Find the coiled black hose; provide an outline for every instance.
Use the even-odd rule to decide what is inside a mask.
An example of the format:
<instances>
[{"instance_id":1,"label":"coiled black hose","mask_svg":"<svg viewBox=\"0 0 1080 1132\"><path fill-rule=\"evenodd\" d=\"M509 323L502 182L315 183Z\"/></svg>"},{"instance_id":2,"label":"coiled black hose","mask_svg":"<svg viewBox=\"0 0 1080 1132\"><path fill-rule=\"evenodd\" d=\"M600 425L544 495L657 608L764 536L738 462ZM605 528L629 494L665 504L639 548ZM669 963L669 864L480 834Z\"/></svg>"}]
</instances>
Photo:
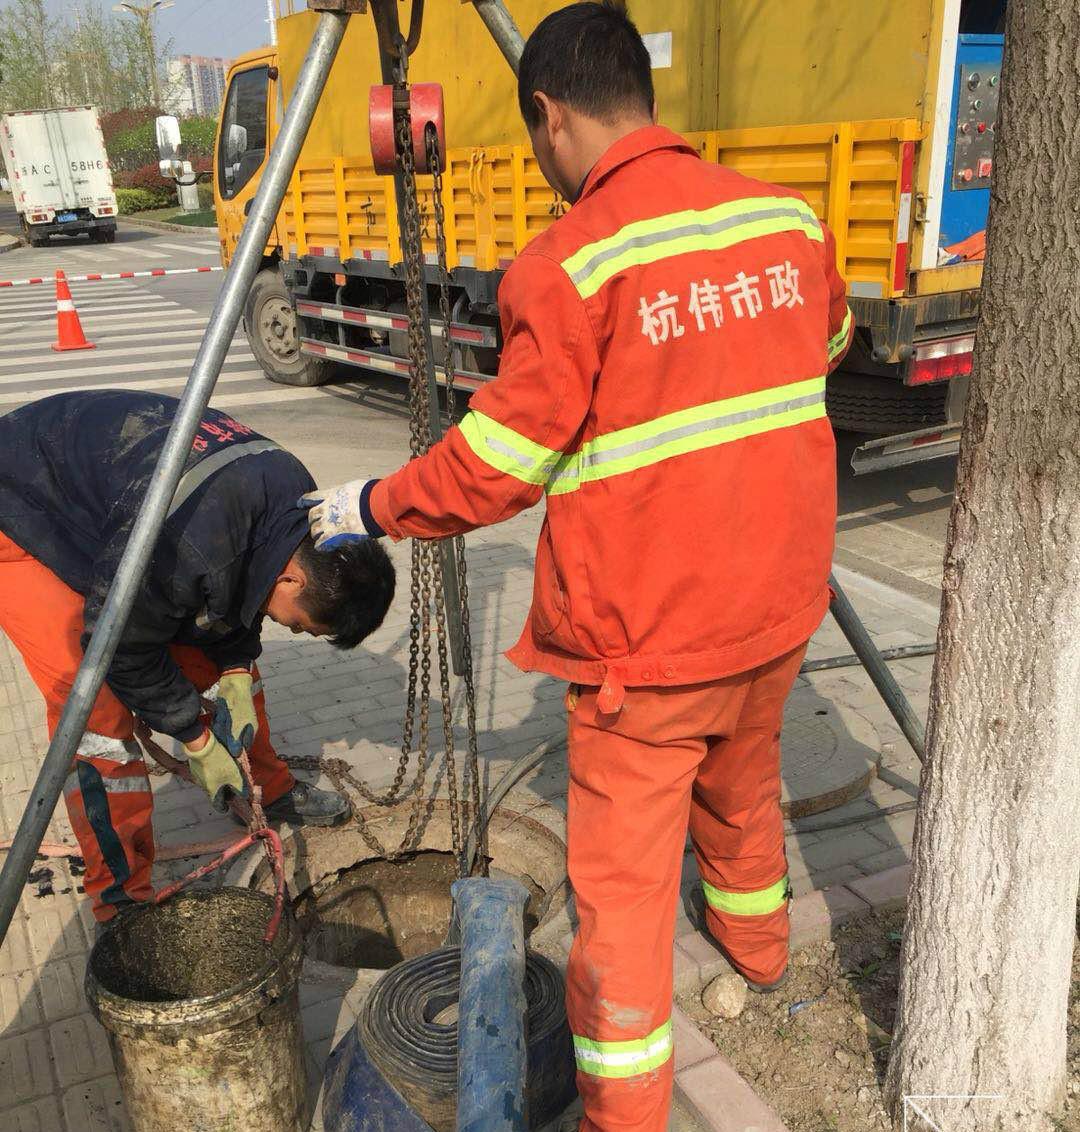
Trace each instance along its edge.
<instances>
[{"instance_id":1,"label":"coiled black hose","mask_svg":"<svg viewBox=\"0 0 1080 1132\"><path fill-rule=\"evenodd\" d=\"M460 949L448 946L397 965L383 976L368 996L358 1023L359 1038L369 1059L412 1109L437 1132L454 1132L457 1090L457 1019L438 1020L440 1015L459 1000ZM529 1128L537 1128L558 1116L576 1096L572 1044L565 1011L562 975L547 958L529 952L525 971L527 1054L526 1100Z\"/></svg>"}]
</instances>

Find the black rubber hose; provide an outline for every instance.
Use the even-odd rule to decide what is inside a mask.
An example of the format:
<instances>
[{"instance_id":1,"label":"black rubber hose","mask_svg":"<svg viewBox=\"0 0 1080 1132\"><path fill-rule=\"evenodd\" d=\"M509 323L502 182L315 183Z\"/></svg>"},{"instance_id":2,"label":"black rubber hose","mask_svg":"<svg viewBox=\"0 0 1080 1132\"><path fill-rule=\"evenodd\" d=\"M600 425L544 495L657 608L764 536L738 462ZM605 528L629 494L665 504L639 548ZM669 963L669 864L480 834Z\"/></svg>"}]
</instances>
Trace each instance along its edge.
<instances>
[{"instance_id":1,"label":"black rubber hose","mask_svg":"<svg viewBox=\"0 0 1080 1132\"><path fill-rule=\"evenodd\" d=\"M515 784L548 756L566 747L567 739L564 736L544 741L514 762L503 776L488 793L484 808L470 833L466 846L466 875L471 875L480 838L481 833L489 821L491 816Z\"/></svg>"},{"instance_id":2,"label":"black rubber hose","mask_svg":"<svg viewBox=\"0 0 1080 1132\"><path fill-rule=\"evenodd\" d=\"M819 671L858 666L863 663L855 653L843 655L804 662L800 669L801 674ZM927 642L918 644L881 650L879 654L882 659L888 661L936 654L936 642Z\"/></svg>"},{"instance_id":3,"label":"black rubber hose","mask_svg":"<svg viewBox=\"0 0 1080 1132\"><path fill-rule=\"evenodd\" d=\"M460 948L443 948L396 965L381 978L367 998L358 1024L360 1040L369 1059L414 1111L437 1132L454 1132L457 1100L457 1019L438 1020L440 1014L459 1000ZM525 971L527 1055L526 1098L529 1128L537 1128L557 1117L576 1096L573 1049L565 1010L562 976L553 963L538 954L528 953Z\"/></svg>"},{"instance_id":4,"label":"black rubber hose","mask_svg":"<svg viewBox=\"0 0 1080 1132\"><path fill-rule=\"evenodd\" d=\"M842 588L831 573L828 581L834 595L830 603L830 611L920 761L925 761L925 725L915 713L909 701L885 663Z\"/></svg>"}]
</instances>

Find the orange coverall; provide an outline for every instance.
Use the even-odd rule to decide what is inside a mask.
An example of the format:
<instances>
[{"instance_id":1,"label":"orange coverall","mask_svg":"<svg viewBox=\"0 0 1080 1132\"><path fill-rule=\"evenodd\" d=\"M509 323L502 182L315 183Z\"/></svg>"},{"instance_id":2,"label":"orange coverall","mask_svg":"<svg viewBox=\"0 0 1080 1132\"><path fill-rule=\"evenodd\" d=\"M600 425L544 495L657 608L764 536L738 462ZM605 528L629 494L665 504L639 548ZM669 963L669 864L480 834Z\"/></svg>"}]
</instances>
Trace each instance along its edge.
<instances>
[{"instance_id":1,"label":"orange coverall","mask_svg":"<svg viewBox=\"0 0 1080 1132\"><path fill-rule=\"evenodd\" d=\"M153 798L141 747L133 737L133 716L106 684L99 692L63 793L68 814L86 864L84 883L98 921L107 921L128 901L146 901L152 897L151 872L154 856L152 817ZM0 531L0 626L20 652L29 673L45 699L49 736L55 729L82 657L83 597ZM263 692L259 684L254 700L259 727L250 755L254 781L261 786L267 805L291 789L294 779L286 764L277 756L270 739ZM201 693L218 681L221 672L198 647L174 645L170 650L179 668ZM259 681L258 669L253 668L253 679Z\"/></svg>"},{"instance_id":2,"label":"orange coverall","mask_svg":"<svg viewBox=\"0 0 1080 1132\"><path fill-rule=\"evenodd\" d=\"M619 139L595 165L574 207L519 254L501 283L499 299L504 344L498 378L473 397L468 415L431 451L373 487L370 512L390 537L440 538L501 521L547 496L547 513L537 551L532 609L511 661L569 680L568 860L580 924L567 972L567 1002L586 1114L583 1128L661 1132L666 1126L672 1083L671 999L673 927L687 825L704 882L708 928L748 979L774 982L787 965L788 889L780 809L779 740L782 711L806 644L826 611L835 522L835 450L825 411L825 379L851 343L852 323L832 237L799 194L706 163L676 134L651 126Z\"/></svg>"}]
</instances>

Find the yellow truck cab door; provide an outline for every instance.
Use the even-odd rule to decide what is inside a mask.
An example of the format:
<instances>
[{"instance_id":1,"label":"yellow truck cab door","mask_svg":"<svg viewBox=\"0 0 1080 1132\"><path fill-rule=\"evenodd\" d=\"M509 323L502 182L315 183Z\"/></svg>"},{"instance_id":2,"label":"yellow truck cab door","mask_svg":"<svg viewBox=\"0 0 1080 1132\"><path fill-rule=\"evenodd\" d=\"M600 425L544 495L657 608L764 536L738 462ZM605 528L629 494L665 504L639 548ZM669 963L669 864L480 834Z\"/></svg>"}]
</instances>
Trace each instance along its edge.
<instances>
[{"instance_id":1,"label":"yellow truck cab door","mask_svg":"<svg viewBox=\"0 0 1080 1132\"><path fill-rule=\"evenodd\" d=\"M258 187L273 135L276 104L277 72L272 55L264 59L246 60L231 72L219 129L214 168L215 199L223 262L227 265L235 252L243 226ZM271 233L270 248L277 246L277 228Z\"/></svg>"}]
</instances>

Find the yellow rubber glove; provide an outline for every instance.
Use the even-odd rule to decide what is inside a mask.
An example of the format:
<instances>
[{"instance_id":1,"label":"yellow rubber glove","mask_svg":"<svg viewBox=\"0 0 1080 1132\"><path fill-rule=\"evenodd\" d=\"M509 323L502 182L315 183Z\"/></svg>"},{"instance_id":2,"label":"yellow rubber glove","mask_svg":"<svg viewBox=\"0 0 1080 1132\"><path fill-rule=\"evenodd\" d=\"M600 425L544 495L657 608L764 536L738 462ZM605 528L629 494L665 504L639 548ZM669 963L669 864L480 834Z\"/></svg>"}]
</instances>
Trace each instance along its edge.
<instances>
[{"instance_id":1,"label":"yellow rubber glove","mask_svg":"<svg viewBox=\"0 0 1080 1132\"><path fill-rule=\"evenodd\" d=\"M243 796L244 784L240 770L235 760L211 732L207 731L192 744L183 744L193 779L207 794L214 808L223 813L227 811L230 789Z\"/></svg>"},{"instance_id":2,"label":"yellow rubber glove","mask_svg":"<svg viewBox=\"0 0 1080 1132\"><path fill-rule=\"evenodd\" d=\"M258 728L258 722L252 695L253 679L251 672L245 669L225 670L220 678L211 727L216 738L235 759L243 751L250 751Z\"/></svg>"}]
</instances>

